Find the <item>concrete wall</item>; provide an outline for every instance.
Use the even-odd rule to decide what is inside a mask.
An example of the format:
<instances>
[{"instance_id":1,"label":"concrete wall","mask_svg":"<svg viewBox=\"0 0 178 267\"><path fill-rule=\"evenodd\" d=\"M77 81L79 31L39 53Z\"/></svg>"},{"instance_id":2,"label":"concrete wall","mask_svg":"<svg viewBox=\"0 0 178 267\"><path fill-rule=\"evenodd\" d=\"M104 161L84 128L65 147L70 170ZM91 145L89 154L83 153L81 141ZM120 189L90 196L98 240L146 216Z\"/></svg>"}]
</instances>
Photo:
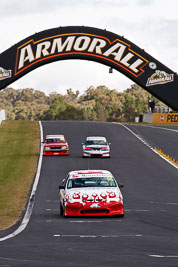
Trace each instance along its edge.
<instances>
[{"instance_id":1,"label":"concrete wall","mask_svg":"<svg viewBox=\"0 0 178 267\"><path fill-rule=\"evenodd\" d=\"M153 113L146 113L144 114L143 115L143 122L148 123L152 123L153 117Z\"/></svg>"}]
</instances>

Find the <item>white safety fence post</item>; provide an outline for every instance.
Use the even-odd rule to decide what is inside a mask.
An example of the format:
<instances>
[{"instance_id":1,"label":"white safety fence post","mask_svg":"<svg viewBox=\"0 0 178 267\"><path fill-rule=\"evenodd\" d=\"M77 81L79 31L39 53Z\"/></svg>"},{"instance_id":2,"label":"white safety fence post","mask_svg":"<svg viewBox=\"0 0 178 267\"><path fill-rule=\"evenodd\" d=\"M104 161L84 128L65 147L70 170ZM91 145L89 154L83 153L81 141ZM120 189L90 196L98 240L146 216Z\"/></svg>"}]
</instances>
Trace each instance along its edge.
<instances>
[{"instance_id":1,"label":"white safety fence post","mask_svg":"<svg viewBox=\"0 0 178 267\"><path fill-rule=\"evenodd\" d=\"M0 126L3 120L6 120L6 111L4 110L0 110Z\"/></svg>"}]
</instances>

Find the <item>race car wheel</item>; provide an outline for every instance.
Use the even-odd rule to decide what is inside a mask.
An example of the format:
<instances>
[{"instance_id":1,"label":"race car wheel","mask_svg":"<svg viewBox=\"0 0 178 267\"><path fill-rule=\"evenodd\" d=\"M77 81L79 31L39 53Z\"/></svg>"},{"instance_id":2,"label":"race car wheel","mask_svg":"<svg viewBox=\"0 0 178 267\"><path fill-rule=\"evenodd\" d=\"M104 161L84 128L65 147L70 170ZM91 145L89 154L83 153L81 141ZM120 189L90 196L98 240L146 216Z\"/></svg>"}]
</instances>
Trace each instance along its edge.
<instances>
[{"instance_id":1,"label":"race car wheel","mask_svg":"<svg viewBox=\"0 0 178 267\"><path fill-rule=\"evenodd\" d=\"M66 217L65 212L65 207L63 210L63 217Z\"/></svg>"},{"instance_id":2,"label":"race car wheel","mask_svg":"<svg viewBox=\"0 0 178 267\"><path fill-rule=\"evenodd\" d=\"M64 216L62 215L64 215L64 210L60 202L60 215Z\"/></svg>"},{"instance_id":3,"label":"race car wheel","mask_svg":"<svg viewBox=\"0 0 178 267\"><path fill-rule=\"evenodd\" d=\"M124 216L124 214L118 214L120 215L116 215L116 217L123 218Z\"/></svg>"}]
</instances>

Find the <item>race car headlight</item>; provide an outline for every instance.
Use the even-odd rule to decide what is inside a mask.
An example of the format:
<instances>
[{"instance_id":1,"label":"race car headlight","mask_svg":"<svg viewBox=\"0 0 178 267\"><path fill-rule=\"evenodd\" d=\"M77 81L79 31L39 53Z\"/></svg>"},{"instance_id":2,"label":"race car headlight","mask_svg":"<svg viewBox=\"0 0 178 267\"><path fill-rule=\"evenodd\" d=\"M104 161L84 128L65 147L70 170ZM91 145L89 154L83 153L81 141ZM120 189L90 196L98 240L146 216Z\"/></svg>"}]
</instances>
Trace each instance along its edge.
<instances>
[{"instance_id":1,"label":"race car headlight","mask_svg":"<svg viewBox=\"0 0 178 267\"><path fill-rule=\"evenodd\" d=\"M66 149L66 146L62 146L61 149Z\"/></svg>"},{"instance_id":2,"label":"race car headlight","mask_svg":"<svg viewBox=\"0 0 178 267\"><path fill-rule=\"evenodd\" d=\"M109 201L114 202L119 202L123 204L123 199L119 198L120 197L116 197L114 198L110 198Z\"/></svg>"},{"instance_id":3,"label":"race car headlight","mask_svg":"<svg viewBox=\"0 0 178 267\"><path fill-rule=\"evenodd\" d=\"M85 147L85 150L91 150L93 149L89 147Z\"/></svg>"},{"instance_id":4,"label":"race car headlight","mask_svg":"<svg viewBox=\"0 0 178 267\"><path fill-rule=\"evenodd\" d=\"M103 151L107 151L110 150L106 147L100 149Z\"/></svg>"},{"instance_id":5,"label":"race car headlight","mask_svg":"<svg viewBox=\"0 0 178 267\"><path fill-rule=\"evenodd\" d=\"M45 151L49 151L50 149L50 147L45 147L44 149Z\"/></svg>"}]
</instances>

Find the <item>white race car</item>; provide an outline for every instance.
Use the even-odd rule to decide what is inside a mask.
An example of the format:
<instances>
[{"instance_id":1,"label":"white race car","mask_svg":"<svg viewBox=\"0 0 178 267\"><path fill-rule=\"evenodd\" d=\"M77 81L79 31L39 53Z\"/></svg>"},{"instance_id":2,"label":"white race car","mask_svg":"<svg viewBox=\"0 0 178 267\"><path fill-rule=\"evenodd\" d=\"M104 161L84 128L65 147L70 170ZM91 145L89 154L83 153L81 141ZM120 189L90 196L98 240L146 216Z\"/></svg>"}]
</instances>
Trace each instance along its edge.
<instances>
[{"instance_id":1,"label":"white race car","mask_svg":"<svg viewBox=\"0 0 178 267\"><path fill-rule=\"evenodd\" d=\"M104 170L79 170L77 171L71 171L63 181L61 186L59 186L60 214L66 216L92 216L117 215L124 216L123 197L119 187L122 187L123 185L117 183L111 172Z\"/></svg>"},{"instance_id":2,"label":"white race car","mask_svg":"<svg viewBox=\"0 0 178 267\"><path fill-rule=\"evenodd\" d=\"M105 157L109 158L110 156L110 144L105 137L95 136L89 136L91 137L87 137L85 143L82 143L83 147L83 157Z\"/></svg>"}]
</instances>

